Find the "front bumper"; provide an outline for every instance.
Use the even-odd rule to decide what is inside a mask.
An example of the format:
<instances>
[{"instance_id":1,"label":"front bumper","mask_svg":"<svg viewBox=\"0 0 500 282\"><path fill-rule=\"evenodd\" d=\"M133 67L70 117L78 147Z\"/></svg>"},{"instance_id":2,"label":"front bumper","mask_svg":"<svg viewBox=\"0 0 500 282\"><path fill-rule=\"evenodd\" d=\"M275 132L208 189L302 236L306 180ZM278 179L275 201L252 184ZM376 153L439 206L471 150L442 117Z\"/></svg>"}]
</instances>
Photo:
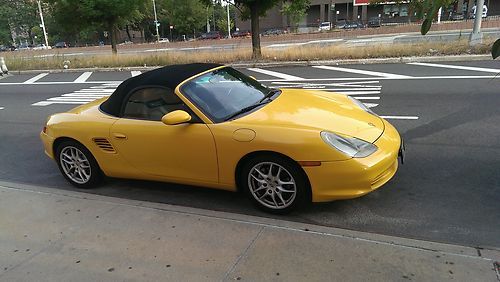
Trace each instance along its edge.
<instances>
[{"instance_id":1,"label":"front bumper","mask_svg":"<svg viewBox=\"0 0 500 282\"><path fill-rule=\"evenodd\" d=\"M373 154L365 158L354 158L344 161L322 162L320 166L303 167L309 179L311 185L313 202L322 202L341 199L348 199L362 196L380 187L391 179L396 173L398 166L398 157L400 152L405 149L399 134L393 126L384 120L385 127L385 131L374 144L378 147L378 150Z\"/></svg>"},{"instance_id":2,"label":"front bumper","mask_svg":"<svg viewBox=\"0 0 500 282\"><path fill-rule=\"evenodd\" d=\"M46 155L52 159L54 159L54 155L53 148L54 138L48 135L42 131L40 134L40 138L42 141Z\"/></svg>"}]
</instances>

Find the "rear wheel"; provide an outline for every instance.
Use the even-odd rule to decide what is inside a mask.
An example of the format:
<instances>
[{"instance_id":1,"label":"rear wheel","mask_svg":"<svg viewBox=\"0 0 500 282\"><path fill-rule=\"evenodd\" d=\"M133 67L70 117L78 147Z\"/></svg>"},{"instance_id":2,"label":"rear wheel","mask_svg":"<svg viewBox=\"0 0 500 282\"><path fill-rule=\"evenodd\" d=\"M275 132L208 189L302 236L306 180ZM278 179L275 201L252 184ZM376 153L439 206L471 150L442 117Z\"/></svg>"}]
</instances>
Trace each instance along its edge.
<instances>
[{"instance_id":1,"label":"rear wheel","mask_svg":"<svg viewBox=\"0 0 500 282\"><path fill-rule=\"evenodd\" d=\"M268 212L283 214L291 211L297 207L310 202L310 191L308 181L300 167L293 162L285 158L276 156L259 156L251 160L245 164L242 170L241 181L241 185L245 187L250 199L260 208Z\"/></svg>"},{"instance_id":2,"label":"rear wheel","mask_svg":"<svg viewBox=\"0 0 500 282\"><path fill-rule=\"evenodd\" d=\"M57 162L60 170L64 177L73 185L79 188L92 188L98 185L102 179L102 173L95 159L87 148L75 141L63 141L56 149Z\"/></svg>"}]
</instances>

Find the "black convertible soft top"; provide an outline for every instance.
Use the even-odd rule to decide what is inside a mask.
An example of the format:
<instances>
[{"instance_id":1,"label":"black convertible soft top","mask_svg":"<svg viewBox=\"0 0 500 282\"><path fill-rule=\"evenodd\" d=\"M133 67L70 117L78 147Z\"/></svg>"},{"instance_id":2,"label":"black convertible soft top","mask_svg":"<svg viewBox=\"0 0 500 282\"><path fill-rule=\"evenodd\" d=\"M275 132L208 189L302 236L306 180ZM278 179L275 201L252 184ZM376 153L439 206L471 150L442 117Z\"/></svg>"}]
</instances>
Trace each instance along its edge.
<instances>
[{"instance_id":1,"label":"black convertible soft top","mask_svg":"<svg viewBox=\"0 0 500 282\"><path fill-rule=\"evenodd\" d=\"M146 72L142 74L128 79L121 83L109 98L100 107L102 111L114 116L119 116L123 101L130 92L138 87L147 86L159 86L174 89L185 80L191 77L208 70L222 66L221 64L205 63L195 63L189 64L173 65L167 66Z\"/></svg>"}]
</instances>

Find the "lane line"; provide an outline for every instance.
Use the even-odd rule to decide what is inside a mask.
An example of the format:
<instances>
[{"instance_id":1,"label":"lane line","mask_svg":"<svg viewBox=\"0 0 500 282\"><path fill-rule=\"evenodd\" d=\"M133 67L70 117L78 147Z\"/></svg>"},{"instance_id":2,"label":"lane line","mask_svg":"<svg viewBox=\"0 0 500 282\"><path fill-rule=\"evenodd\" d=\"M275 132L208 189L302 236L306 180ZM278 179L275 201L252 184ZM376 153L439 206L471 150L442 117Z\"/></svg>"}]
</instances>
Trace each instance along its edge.
<instances>
[{"instance_id":1,"label":"lane line","mask_svg":"<svg viewBox=\"0 0 500 282\"><path fill-rule=\"evenodd\" d=\"M391 119L408 120L417 120L420 118L417 116L379 116L385 119Z\"/></svg>"},{"instance_id":2,"label":"lane line","mask_svg":"<svg viewBox=\"0 0 500 282\"><path fill-rule=\"evenodd\" d=\"M79 77L74 80L75 83L79 83L86 82L88 78L92 75L92 72L86 72L82 73Z\"/></svg>"},{"instance_id":3,"label":"lane line","mask_svg":"<svg viewBox=\"0 0 500 282\"><path fill-rule=\"evenodd\" d=\"M134 77L139 75L143 72L139 71L131 71L131 76Z\"/></svg>"},{"instance_id":4,"label":"lane line","mask_svg":"<svg viewBox=\"0 0 500 282\"><path fill-rule=\"evenodd\" d=\"M391 77L380 77L376 79L383 80L423 80L446 79L500 79L500 76L492 75L487 76L434 76L412 77L399 78ZM305 82L309 81L313 82L320 81L362 81L368 78L319 78L309 79L303 78L299 80ZM73 84L77 84L73 82L36 82L31 85L56 85ZM86 81L78 84L91 84L114 83L119 84L123 81ZM285 80L267 79L263 79L258 82L270 82L274 83L279 84L286 82ZM17 85L22 85L26 83L20 82L0 82L0 86L4 85L8 86Z\"/></svg>"},{"instance_id":5,"label":"lane line","mask_svg":"<svg viewBox=\"0 0 500 282\"><path fill-rule=\"evenodd\" d=\"M495 73L499 74L500 73L500 69L485 68L477 67L462 66L456 65L446 65L442 64L426 63L407 63L410 65L426 66L430 67L447 68L452 69L467 70L481 72Z\"/></svg>"},{"instance_id":6,"label":"lane line","mask_svg":"<svg viewBox=\"0 0 500 282\"><path fill-rule=\"evenodd\" d=\"M87 97L91 98L89 97L98 98L107 97L110 95L81 95L69 94L65 94L61 96L64 97L76 97L85 98Z\"/></svg>"},{"instance_id":7,"label":"lane line","mask_svg":"<svg viewBox=\"0 0 500 282\"><path fill-rule=\"evenodd\" d=\"M380 97L354 97L355 99L360 100L380 100ZM345 94L349 95L348 93Z\"/></svg>"},{"instance_id":8,"label":"lane line","mask_svg":"<svg viewBox=\"0 0 500 282\"><path fill-rule=\"evenodd\" d=\"M4 107L0 107L0 110L4 110L5 108Z\"/></svg>"},{"instance_id":9,"label":"lane line","mask_svg":"<svg viewBox=\"0 0 500 282\"><path fill-rule=\"evenodd\" d=\"M47 101L93 101L97 99L90 97L85 98L77 97L54 97L52 98L48 98Z\"/></svg>"},{"instance_id":10,"label":"lane line","mask_svg":"<svg viewBox=\"0 0 500 282\"><path fill-rule=\"evenodd\" d=\"M32 84L37 81L48 75L50 73L43 73L36 75L37 76L30 78L32 79L29 79L22 83L23 84Z\"/></svg>"},{"instance_id":11,"label":"lane line","mask_svg":"<svg viewBox=\"0 0 500 282\"><path fill-rule=\"evenodd\" d=\"M377 107L379 104L373 103L362 103L369 108Z\"/></svg>"},{"instance_id":12,"label":"lane line","mask_svg":"<svg viewBox=\"0 0 500 282\"><path fill-rule=\"evenodd\" d=\"M53 104L74 104L79 105L86 104L89 102L73 101L40 101L42 102L38 102L31 105L34 106L47 106Z\"/></svg>"},{"instance_id":13,"label":"lane line","mask_svg":"<svg viewBox=\"0 0 500 282\"><path fill-rule=\"evenodd\" d=\"M395 78L407 78L411 76L394 74L390 73L379 72L363 70L340 67L328 66L313 66L313 68L329 70L344 72L360 74L374 76L386 77Z\"/></svg>"},{"instance_id":14,"label":"lane line","mask_svg":"<svg viewBox=\"0 0 500 282\"><path fill-rule=\"evenodd\" d=\"M355 95L359 95L374 94L379 94L382 92L380 91L338 91L338 93L342 93Z\"/></svg>"},{"instance_id":15,"label":"lane line","mask_svg":"<svg viewBox=\"0 0 500 282\"><path fill-rule=\"evenodd\" d=\"M316 90L335 91L378 91L376 90L380 91L381 89L381 87L375 88L326 88L326 86L322 86L324 87L304 87L301 89L308 90ZM293 88L296 86L285 86L283 87L278 87L281 88Z\"/></svg>"},{"instance_id":16,"label":"lane line","mask_svg":"<svg viewBox=\"0 0 500 282\"><path fill-rule=\"evenodd\" d=\"M247 69L254 72L261 73L267 75L276 77L287 80L303 80L303 78L295 76L282 73L268 70L257 68L249 68Z\"/></svg>"}]
</instances>

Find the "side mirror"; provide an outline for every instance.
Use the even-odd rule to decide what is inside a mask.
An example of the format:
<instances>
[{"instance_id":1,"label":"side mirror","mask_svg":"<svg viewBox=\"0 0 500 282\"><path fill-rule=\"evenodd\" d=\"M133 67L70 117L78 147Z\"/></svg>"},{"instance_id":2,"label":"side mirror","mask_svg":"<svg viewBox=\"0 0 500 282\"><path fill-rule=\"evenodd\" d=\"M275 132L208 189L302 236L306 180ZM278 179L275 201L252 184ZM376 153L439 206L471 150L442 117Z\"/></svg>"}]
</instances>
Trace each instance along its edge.
<instances>
[{"instance_id":1,"label":"side mirror","mask_svg":"<svg viewBox=\"0 0 500 282\"><path fill-rule=\"evenodd\" d=\"M181 110L175 110L164 115L161 120L164 124L169 125L175 125L184 123L188 122L192 119L191 118L190 114L185 111Z\"/></svg>"}]
</instances>

